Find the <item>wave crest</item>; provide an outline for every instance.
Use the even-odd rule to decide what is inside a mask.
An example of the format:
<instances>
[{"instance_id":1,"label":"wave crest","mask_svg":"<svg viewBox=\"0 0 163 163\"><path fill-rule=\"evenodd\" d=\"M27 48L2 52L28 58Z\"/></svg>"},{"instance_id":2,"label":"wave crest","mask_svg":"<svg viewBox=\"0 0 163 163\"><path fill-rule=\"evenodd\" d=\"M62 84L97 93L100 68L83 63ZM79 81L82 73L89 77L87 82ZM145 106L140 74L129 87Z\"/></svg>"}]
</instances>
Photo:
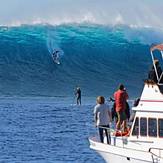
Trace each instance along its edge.
<instances>
[{"instance_id":1,"label":"wave crest","mask_svg":"<svg viewBox=\"0 0 163 163\"><path fill-rule=\"evenodd\" d=\"M80 0L76 1L72 0L67 1L67 0L54 1L48 0L44 1L40 0L38 5L38 1L34 2L31 0L25 1L19 0L15 0L11 2L10 0L5 0L0 7L0 15L1 25L12 26L16 26L24 24L33 24L31 25L40 24L45 24L58 25L70 23L81 23L86 22L103 25L119 25L119 24L128 26L141 27L141 28L146 27L158 28L163 29L162 14L162 10L163 2L159 1L159 3L155 3L154 1L144 1L140 0L134 1L127 0L122 2L121 0L113 0L105 1L107 0L95 1ZM23 11L20 15L20 10Z\"/></svg>"}]
</instances>

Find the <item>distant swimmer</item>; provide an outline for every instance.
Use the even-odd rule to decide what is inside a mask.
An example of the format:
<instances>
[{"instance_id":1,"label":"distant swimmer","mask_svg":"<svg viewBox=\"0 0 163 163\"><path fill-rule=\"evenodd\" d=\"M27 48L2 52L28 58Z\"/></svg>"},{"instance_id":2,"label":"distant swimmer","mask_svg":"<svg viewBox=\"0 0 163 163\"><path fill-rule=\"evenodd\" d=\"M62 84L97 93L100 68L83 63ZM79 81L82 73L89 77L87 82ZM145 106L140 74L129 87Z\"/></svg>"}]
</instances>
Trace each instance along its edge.
<instances>
[{"instance_id":1,"label":"distant swimmer","mask_svg":"<svg viewBox=\"0 0 163 163\"><path fill-rule=\"evenodd\" d=\"M60 64L59 60L60 54L59 56L60 51L56 50L55 50L52 55L52 57L54 61L56 64Z\"/></svg>"},{"instance_id":2,"label":"distant swimmer","mask_svg":"<svg viewBox=\"0 0 163 163\"><path fill-rule=\"evenodd\" d=\"M80 87L77 87L75 93L76 98L77 102L77 105L81 105L81 91Z\"/></svg>"}]
</instances>

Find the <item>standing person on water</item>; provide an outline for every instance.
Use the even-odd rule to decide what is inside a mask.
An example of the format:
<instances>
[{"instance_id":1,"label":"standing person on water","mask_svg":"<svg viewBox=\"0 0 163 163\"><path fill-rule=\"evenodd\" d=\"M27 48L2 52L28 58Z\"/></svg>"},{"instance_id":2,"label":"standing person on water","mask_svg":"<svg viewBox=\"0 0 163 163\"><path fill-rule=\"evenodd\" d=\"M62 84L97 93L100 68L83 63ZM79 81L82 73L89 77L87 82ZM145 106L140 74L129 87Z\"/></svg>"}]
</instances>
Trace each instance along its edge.
<instances>
[{"instance_id":1,"label":"standing person on water","mask_svg":"<svg viewBox=\"0 0 163 163\"><path fill-rule=\"evenodd\" d=\"M60 60L59 62L60 56L60 51L58 50L54 50L54 52L52 54L53 61L57 64L60 64Z\"/></svg>"},{"instance_id":2,"label":"standing person on water","mask_svg":"<svg viewBox=\"0 0 163 163\"><path fill-rule=\"evenodd\" d=\"M81 105L81 91L80 87L77 87L75 93L77 105Z\"/></svg>"}]
</instances>

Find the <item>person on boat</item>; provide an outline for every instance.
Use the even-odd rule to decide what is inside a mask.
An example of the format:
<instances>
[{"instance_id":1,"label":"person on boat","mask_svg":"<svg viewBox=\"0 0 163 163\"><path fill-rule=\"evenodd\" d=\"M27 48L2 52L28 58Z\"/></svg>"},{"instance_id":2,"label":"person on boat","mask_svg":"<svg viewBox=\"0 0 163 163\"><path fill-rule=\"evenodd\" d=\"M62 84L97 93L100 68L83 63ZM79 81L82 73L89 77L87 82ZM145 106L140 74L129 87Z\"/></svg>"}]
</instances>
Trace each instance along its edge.
<instances>
[{"instance_id":1,"label":"person on boat","mask_svg":"<svg viewBox=\"0 0 163 163\"><path fill-rule=\"evenodd\" d=\"M126 107L126 100L128 99L128 95L125 89L123 84L121 84L120 83L119 88L114 94L116 109L116 111L118 118L116 126L117 131L118 130L120 130L120 127L122 123L123 131L125 132L127 128L126 121L126 117L127 119L125 111Z\"/></svg>"},{"instance_id":2,"label":"person on boat","mask_svg":"<svg viewBox=\"0 0 163 163\"><path fill-rule=\"evenodd\" d=\"M133 122L134 120L136 111L132 111L131 116L129 119L129 122ZM139 103L140 99L141 98L137 98L134 100L133 107L137 107Z\"/></svg>"},{"instance_id":3,"label":"person on boat","mask_svg":"<svg viewBox=\"0 0 163 163\"><path fill-rule=\"evenodd\" d=\"M126 106L125 113L127 117L128 122L130 118L130 107L127 101L126 102Z\"/></svg>"},{"instance_id":4,"label":"person on boat","mask_svg":"<svg viewBox=\"0 0 163 163\"><path fill-rule=\"evenodd\" d=\"M105 104L105 98L102 96L98 96L96 100L97 104L94 108L94 118L96 126L97 127L99 128L100 141L103 143L104 141L104 137L103 133L105 130L105 134L107 139L107 143L109 144L111 143L111 139L110 135L107 130L109 129L107 128L110 128L109 124L111 121L111 113L108 105Z\"/></svg>"},{"instance_id":5,"label":"person on boat","mask_svg":"<svg viewBox=\"0 0 163 163\"><path fill-rule=\"evenodd\" d=\"M77 105L81 105L81 91L80 87L77 87L75 92L76 100Z\"/></svg>"},{"instance_id":6,"label":"person on boat","mask_svg":"<svg viewBox=\"0 0 163 163\"><path fill-rule=\"evenodd\" d=\"M116 111L116 106L114 101L111 111L112 119L114 122L114 119L117 124L117 119L118 119Z\"/></svg>"},{"instance_id":7,"label":"person on boat","mask_svg":"<svg viewBox=\"0 0 163 163\"><path fill-rule=\"evenodd\" d=\"M148 74L148 79L156 83L158 83L158 80L159 79L160 79L162 72L162 70L159 64L159 62L156 58L154 61L154 62L158 76L158 78L157 80L157 77L154 66L152 66L152 67ZM159 82L161 81L161 83L163 79L161 77L161 80Z\"/></svg>"},{"instance_id":8,"label":"person on boat","mask_svg":"<svg viewBox=\"0 0 163 163\"><path fill-rule=\"evenodd\" d=\"M136 98L134 101L134 102L133 106L136 107L138 106L140 99L141 98Z\"/></svg>"},{"instance_id":9,"label":"person on boat","mask_svg":"<svg viewBox=\"0 0 163 163\"><path fill-rule=\"evenodd\" d=\"M113 102L114 102L111 110L112 120L116 119L115 120L117 123L118 117L116 111L116 104L114 99L112 98L109 99ZM125 113L127 117L127 118L129 122L130 116L130 107L127 101L126 102L126 106Z\"/></svg>"}]
</instances>

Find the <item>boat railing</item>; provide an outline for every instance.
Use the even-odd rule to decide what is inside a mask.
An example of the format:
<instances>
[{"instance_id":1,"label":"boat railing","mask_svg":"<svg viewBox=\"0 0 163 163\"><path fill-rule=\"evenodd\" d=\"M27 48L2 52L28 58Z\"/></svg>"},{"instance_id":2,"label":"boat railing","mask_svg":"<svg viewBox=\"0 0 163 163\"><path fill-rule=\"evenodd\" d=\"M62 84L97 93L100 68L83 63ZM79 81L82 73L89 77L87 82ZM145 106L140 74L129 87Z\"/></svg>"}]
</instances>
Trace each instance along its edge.
<instances>
[{"instance_id":1,"label":"boat railing","mask_svg":"<svg viewBox=\"0 0 163 163\"><path fill-rule=\"evenodd\" d=\"M123 130L119 130L108 127L98 126L98 128L102 128L107 130L109 134L110 133L111 135L111 132L114 136L123 136L121 137L128 136L129 135L129 131L123 132ZM117 135L116 134L118 132L120 133Z\"/></svg>"},{"instance_id":2,"label":"boat railing","mask_svg":"<svg viewBox=\"0 0 163 163\"><path fill-rule=\"evenodd\" d=\"M155 148L151 147L153 148L149 148L149 151L152 155L153 160L157 159L155 158L159 158L163 159L163 148ZM154 160L154 162L155 162L155 161Z\"/></svg>"},{"instance_id":3,"label":"boat railing","mask_svg":"<svg viewBox=\"0 0 163 163\"><path fill-rule=\"evenodd\" d=\"M120 138L121 138L122 142L122 143L123 148L126 143L127 143L126 138L126 136L128 136L130 131L129 131L124 134L125 133L121 130L113 129L108 127L98 126L98 128L102 128L107 130L108 134L108 135L112 136L111 143L111 144L115 146L116 144L117 137Z\"/></svg>"}]
</instances>

